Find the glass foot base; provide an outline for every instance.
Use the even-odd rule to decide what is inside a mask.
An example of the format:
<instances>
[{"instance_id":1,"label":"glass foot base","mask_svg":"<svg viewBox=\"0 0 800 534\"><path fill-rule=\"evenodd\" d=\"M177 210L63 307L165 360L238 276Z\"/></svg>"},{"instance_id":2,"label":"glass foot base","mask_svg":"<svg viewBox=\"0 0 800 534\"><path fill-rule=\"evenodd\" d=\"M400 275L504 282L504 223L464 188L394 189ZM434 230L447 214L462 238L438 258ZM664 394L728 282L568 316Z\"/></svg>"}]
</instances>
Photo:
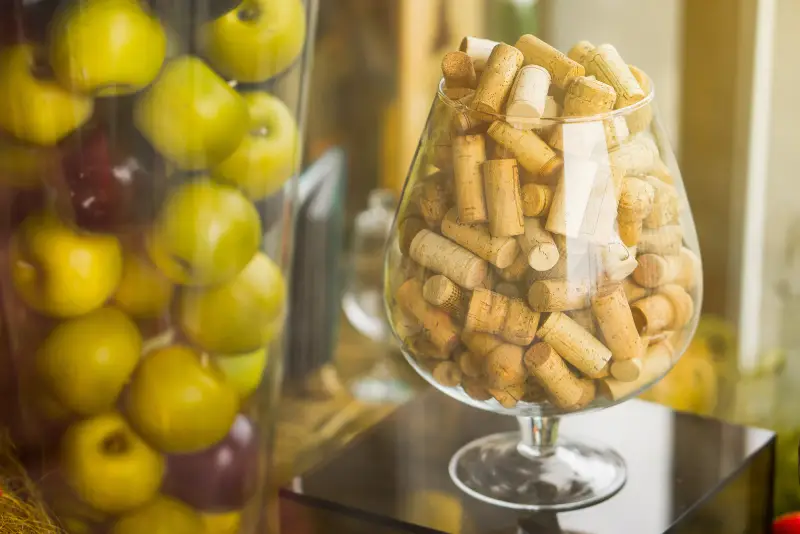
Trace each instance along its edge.
<instances>
[{"instance_id":1,"label":"glass foot base","mask_svg":"<svg viewBox=\"0 0 800 534\"><path fill-rule=\"evenodd\" d=\"M463 491L475 498L502 507L535 511L563 511L587 507L609 498L621 489L626 480L626 469L624 461L616 452L604 445L570 438L559 439L546 455L536 455L535 450L521 443L518 431L491 435L472 442L461 448L450 461L449 472L455 484Z\"/></svg>"}]
</instances>

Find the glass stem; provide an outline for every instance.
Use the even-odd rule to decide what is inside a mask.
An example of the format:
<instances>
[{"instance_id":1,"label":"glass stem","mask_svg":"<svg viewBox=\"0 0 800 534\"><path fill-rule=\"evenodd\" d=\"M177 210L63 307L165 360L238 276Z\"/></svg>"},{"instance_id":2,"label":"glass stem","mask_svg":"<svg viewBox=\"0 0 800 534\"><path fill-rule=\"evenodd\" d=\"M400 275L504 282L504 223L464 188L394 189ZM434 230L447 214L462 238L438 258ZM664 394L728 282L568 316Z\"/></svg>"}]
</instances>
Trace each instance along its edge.
<instances>
[{"instance_id":1,"label":"glass stem","mask_svg":"<svg viewBox=\"0 0 800 534\"><path fill-rule=\"evenodd\" d=\"M555 453L558 432L559 420L557 417L516 417L520 428L521 439L517 446L517 450L521 455L533 459L549 456Z\"/></svg>"}]
</instances>

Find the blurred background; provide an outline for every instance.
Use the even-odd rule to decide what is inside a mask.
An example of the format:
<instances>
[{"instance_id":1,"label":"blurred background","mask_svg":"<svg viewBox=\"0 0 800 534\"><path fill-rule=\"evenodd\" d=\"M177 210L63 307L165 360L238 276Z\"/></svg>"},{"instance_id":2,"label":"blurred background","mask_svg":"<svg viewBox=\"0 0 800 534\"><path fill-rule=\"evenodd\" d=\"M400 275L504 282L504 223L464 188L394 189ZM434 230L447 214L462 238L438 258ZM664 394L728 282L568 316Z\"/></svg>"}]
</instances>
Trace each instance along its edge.
<instances>
[{"instance_id":1,"label":"blurred background","mask_svg":"<svg viewBox=\"0 0 800 534\"><path fill-rule=\"evenodd\" d=\"M777 513L800 509L800 497L796 477L800 413L794 408L800 396L800 207L795 189L795 174L800 162L793 129L800 119L794 95L800 76L791 56L800 44L800 3L795 0L599 0L590 3L564 0L327 0L321 2L312 82L309 94L306 168L325 162L324 175L341 185L327 216L342 229L327 254L329 313L312 320L309 327L326 332L330 342L321 347L290 352L291 367L279 443L283 472L287 478L319 460L385 416L422 386L394 347L381 316L382 244L440 77L439 62L444 52L455 49L464 35L486 35L514 42L521 33L535 33L563 51L580 39L614 43L628 62L639 66L654 79L658 104L676 151L697 225L704 264L705 301L700 330L685 359L644 397L679 409L779 430Z\"/></svg>"}]
</instances>

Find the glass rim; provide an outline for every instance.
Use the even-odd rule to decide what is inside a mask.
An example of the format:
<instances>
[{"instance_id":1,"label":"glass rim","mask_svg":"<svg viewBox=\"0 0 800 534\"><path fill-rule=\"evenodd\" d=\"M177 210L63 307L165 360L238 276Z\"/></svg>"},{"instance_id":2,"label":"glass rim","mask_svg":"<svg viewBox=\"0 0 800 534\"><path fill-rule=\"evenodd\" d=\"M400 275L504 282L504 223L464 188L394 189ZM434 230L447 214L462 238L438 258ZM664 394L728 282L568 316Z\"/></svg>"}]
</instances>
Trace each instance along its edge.
<instances>
[{"instance_id":1,"label":"glass rim","mask_svg":"<svg viewBox=\"0 0 800 534\"><path fill-rule=\"evenodd\" d=\"M627 116L651 104L655 97L655 87L653 81L644 71L640 70L642 76L646 78L650 89L643 99L627 106L602 113L588 116L572 117L544 117L538 118L509 116L505 114L486 112L479 112L484 116L489 117L497 121L539 126L574 123L590 123ZM445 94L445 80L442 76L439 82L437 90L437 98L453 109L460 111L471 110L468 106L449 97Z\"/></svg>"}]
</instances>

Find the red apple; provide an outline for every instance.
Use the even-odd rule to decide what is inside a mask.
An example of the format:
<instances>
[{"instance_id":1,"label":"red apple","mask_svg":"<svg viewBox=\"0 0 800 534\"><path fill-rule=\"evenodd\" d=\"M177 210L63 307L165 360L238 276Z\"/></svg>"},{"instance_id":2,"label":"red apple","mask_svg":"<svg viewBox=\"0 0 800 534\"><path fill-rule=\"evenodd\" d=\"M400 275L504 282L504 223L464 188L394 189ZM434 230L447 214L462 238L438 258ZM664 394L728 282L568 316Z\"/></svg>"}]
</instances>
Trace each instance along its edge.
<instances>
[{"instance_id":1,"label":"red apple","mask_svg":"<svg viewBox=\"0 0 800 534\"><path fill-rule=\"evenodd\" d=\"M83 229L91 231L122 233L139 229L148 223L159 210L167 185L165 163L150 145L132 128L109 122L114 128L102 123L80 130L62 143L61 175L56 184L56 205L62 217Z\"/></svg>"},{"instance_id":2,"label":"red apple","mask_svg":"<svg viewBox=\"0 0 800 534\"><path fill-rule=\"evenodd\" d=\"M225 439L213 447L197 453L171 456L168 460L166 478L162 492L175 497L200 510L220 510L241 508L253 494L256 488L258 453L258 434L252 422L246 416L239 414Z\"/></svg>"},{"instance_id":3,"label":"red apple","mask_svg":"<svg viewBox=\"0 0 800 534\"><path fill-rule=\"evenodd\" d=\"M800 534L800 512L792 512L794 513L785 514L774 520L772 534Z\"/></svg>"}]
</instances>

